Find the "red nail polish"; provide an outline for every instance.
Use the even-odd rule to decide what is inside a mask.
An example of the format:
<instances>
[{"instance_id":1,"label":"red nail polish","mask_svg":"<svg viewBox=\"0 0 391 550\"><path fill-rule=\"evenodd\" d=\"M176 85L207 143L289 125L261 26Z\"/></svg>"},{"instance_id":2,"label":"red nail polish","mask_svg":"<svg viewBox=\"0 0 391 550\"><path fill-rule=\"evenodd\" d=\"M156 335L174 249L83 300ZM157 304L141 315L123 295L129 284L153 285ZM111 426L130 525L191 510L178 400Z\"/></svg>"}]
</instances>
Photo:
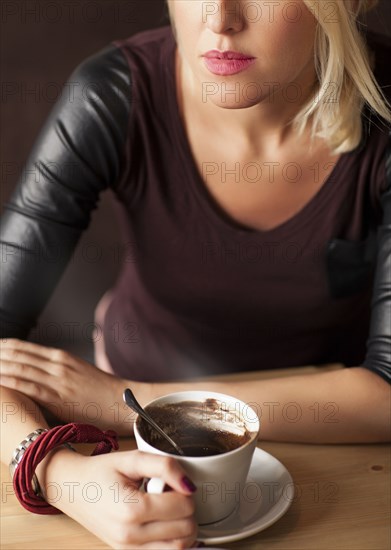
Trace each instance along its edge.
<instances>
[{"instance_id":1,"label":"red nail polish","mask_svg":"<svg viewBox=\"0 0 391 550\"><path fill-rule=\"evenodd\" d=\"M197 489L193 482L186 476L183 476L182 480L181 481L184 488L192 492L195 492Z\"/></svg>"}]
</instances>

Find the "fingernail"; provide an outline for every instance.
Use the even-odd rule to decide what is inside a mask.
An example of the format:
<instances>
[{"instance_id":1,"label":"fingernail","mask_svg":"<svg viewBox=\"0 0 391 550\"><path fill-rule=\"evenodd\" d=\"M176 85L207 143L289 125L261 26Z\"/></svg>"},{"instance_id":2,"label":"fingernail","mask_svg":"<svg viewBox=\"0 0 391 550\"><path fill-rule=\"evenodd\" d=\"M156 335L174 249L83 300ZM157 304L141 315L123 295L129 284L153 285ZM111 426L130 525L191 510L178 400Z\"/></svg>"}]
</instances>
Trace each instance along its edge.
<instances>
[{"instance_id":1,"label":"fingernail","mask_svg":"<svg viewBox=\"0 0 391 550\"><path fill-rule=\"evenodd\" d=\"M184 488L192 492L195 492L197 489L193 482L186 476L183 476L181 481Z\"/></svg>"}]
</instances>

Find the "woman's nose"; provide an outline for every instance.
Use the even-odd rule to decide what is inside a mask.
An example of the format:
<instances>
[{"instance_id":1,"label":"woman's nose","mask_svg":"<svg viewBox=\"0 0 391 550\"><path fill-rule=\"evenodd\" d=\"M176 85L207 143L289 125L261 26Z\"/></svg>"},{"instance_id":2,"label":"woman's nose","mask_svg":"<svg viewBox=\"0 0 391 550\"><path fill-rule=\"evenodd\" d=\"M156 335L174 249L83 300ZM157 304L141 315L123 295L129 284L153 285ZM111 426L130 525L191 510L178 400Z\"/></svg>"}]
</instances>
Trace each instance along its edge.
<instances>
[{"instance_id":1,"label":"woman's nose","mask_svg":"<svg viewBox=\"0 0 391 550\"><path fill-rule=\"evenodd\" d=\"M241 0L215 0L211 2L204 2L204 19L205 23L210 30L216 34L227 33L232 33L240 31L244 25L244 18Z\"/></svg>"}]
</instances>

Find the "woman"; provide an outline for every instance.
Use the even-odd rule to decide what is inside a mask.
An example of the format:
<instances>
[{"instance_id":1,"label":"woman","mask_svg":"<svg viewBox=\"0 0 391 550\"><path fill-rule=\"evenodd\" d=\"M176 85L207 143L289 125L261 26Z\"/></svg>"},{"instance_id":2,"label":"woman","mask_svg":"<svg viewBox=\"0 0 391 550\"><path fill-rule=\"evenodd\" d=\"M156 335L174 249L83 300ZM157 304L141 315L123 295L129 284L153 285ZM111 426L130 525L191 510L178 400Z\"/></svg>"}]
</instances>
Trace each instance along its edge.
<instances>
[{"instance_id":1,"label":"woman","mask_svg":"<svg viewBox=\"0 0 391 550\"><path fill-rule=\"evenodd\" d=\"M5 462L28 431L47 426L38 405L49 408L63 421L88 422L88 404L99 403L100 413L94 424L128 435L127 411L114 405L129 384L142 404L168 392L207 387L256 404L262 419L262 439L311 442L379 442L389 438L390 331L389 326L390 283L388 269L391 179L385 172L390 115L388 102L373 77L367 50L356 18L377 3L371 0L318 1L286 0L272 6L266 1L168 1L172 25L119 41L85 61L70 78L68 90L53 112L32 153L29 166L3 217L7 257L2 310L6 341L2 346L3 400L32 409L23 425L14 414L5 424L6 442L1 457ZM104 340L98 340L96 361L100 369L66 353L22 341L58 280L103 188L114 189L126 241L133 243L133 260L126 262L115 288L97 308L97 328L103 326ZM55 505L110 544L125 547L183 547L194 542L195 530L191 506L191 486L175 462L140 458L140 453L121 453L88 459L61 447L47 456L36 471L41 487L52 481L86 480L92 469L103 487L114 478L138 488L142 476L163 475L176 492L155 496L138 493L138 506L115 509L110 517L97 521L97 507L63 498ZM338 362L350 368L278 379L230 383L213 376L223 373L325 363ZM382 60L389 56L389 47L368 35L376 79L385 87ZM295 402L302 416L294 425L283 414L284 404ZM314 404L324 412L320 422L314 422ZM111 495L107 489L101 510L106 510ZM209 377L203 381L188 380L203 375Z\"/></svg>"}]
</instances>

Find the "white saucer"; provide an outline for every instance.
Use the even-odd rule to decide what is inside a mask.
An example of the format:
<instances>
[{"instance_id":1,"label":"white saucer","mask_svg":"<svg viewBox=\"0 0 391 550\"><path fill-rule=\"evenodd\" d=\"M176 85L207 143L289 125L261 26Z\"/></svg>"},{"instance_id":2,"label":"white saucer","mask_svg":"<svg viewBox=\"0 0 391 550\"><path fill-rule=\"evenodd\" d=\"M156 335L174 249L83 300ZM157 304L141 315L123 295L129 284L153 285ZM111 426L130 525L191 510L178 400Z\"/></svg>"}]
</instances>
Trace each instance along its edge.
<instances>
[{"instance_id":1,"label":"white saucer","mask_svg":"<svg viewBox=\"0 0 391 550\"><path fill-rule=\"evenodd\" d=\"M212 524L199 526L197 541L210 544L216 544L235 541L248 537L268 527L277 521L288 509L294 497L294 488L292 478L288 471L281 462L268 453L256 447L246 483L240 496L240 500L235 511L226 518Z\"/></svg>"}]
</instances>

